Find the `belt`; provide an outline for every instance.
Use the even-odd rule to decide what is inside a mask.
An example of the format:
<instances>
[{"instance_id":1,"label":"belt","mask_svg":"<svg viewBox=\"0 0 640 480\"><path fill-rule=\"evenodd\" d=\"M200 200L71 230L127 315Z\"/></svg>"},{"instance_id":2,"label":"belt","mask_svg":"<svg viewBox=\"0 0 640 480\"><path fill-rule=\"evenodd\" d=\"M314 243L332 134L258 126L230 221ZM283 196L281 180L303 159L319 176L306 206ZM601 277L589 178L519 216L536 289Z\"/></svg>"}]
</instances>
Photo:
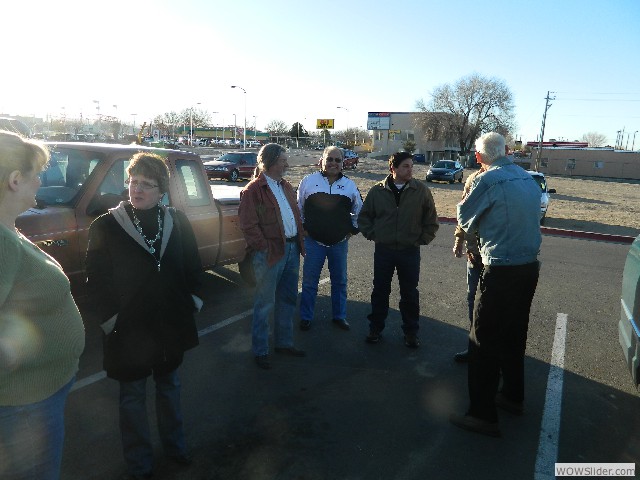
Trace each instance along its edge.
<instances>
[{"instance_id":1,"label":"belt","mask_svg":"<svg viewBox=\"0 0 640 480\"><path fill-rule=\"evenodd\" d=\"M294 237L285 238L285 241L288 242L297 242L297 236L292 236Z\"/></svg>"}]
</instances>

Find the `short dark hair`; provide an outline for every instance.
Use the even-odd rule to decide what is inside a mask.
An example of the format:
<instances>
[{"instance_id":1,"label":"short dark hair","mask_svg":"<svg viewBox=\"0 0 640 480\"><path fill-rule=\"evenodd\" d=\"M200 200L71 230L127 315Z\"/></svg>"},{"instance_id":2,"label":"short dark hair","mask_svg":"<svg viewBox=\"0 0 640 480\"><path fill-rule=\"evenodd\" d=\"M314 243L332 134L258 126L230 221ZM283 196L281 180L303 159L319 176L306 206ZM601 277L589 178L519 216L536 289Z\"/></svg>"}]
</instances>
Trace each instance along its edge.
<instances>
[{"instance_id":1,"label":"short dark hair","mask_svg":"<svg viewBox=\"0 0 640 480\"><path fill-rule=\"evenodd\" d=\"M405 160L409 159L413 159L413 155L411 153L404 151L400 152L397 152L391 155L389 159L389 167L391 170L391 167L396 168Z\"/></svg>"},{"instance_id":2,"label":"short dark hair","mask_svg":"<svg viewBox=\"0 0 640 480\"><path fill-rule=\"evenodd\" d=\"M131 162L126 170L129 176L138 175L142 175L157 182L161 193L166 193L169 189L169 170L163 158L158 154L146 152L138 152L131 158Z\"/></svg>"}]
</instances>

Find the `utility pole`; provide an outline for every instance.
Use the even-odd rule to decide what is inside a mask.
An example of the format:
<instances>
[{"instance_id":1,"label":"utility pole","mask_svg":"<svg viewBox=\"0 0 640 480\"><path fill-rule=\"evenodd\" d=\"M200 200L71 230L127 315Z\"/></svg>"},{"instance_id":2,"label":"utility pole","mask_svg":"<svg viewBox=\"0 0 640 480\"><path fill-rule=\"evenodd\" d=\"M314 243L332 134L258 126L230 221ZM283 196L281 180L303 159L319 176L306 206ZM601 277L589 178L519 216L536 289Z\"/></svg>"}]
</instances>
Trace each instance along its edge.
<instances>
[{"instance_id":1,"label":"utility pole","mask_svg":"<svg viewBox=\"0 0 640 480\"><path fill-rule=\"evenodd\" d=\"M538 148L537 158L535 164L535 172L539 171L541 156L541 152L544 134L547 113L548 109L553 105L548 102L551 100L555 100L555 96L550 98L550 93L555 93L547 91L546 104L542 122L541 131Z\"/></svg>"}]
</instances>

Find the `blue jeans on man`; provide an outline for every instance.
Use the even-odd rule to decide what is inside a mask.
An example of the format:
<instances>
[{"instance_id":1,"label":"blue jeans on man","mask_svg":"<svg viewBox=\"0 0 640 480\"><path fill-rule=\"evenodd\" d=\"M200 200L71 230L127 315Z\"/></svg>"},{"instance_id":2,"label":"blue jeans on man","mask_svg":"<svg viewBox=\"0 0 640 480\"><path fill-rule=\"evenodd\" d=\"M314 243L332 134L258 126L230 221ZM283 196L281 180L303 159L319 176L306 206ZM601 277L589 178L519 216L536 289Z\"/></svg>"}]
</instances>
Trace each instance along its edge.
<instances>
[{"instance_id":1,"label":"blue jeans on man","mask_svg":"<svg viewBox=\"0 0 640 480\"><path fill-rule=\"evenodd\" d=\"M64 437L64 408L68 394L74 382L75 377L48 398L31 404L0 407L0 457L1 461L0 477L4 479L37 480L55 480L60 478L60 474Z\"/></svg>"},{"instance_id":2,"label":"blue jeans on man","mask_svg":"<svg viewBox=\"0 0 640 480\"><path fill-rule=\"evenodd\" d=\"M333 245L327 247L308 236L304 239L306 252L303 267L302 291L300 305L300 320L312 321L313 319L320 275L326 259L328 263L331 285L331 295L332 319L346 320L347 278L347 265L348 241L344 240Z\"/></svg>"},{"instance_id":3,"label":"blue jeans on man","mask_svg":"<svg viewBox=\"0 0 640 480\"><path fill-rule=\"evenodd\" d=\"M405 334L417 333L419 326L419 293L417 289L420 271L420 248L416 246L399 250L392 249L376 242L374 254L374 267L373 290L371 296L372 311L368 316L371 328L381 332L385 327L385 321L387 317L389 308L389 298L394 271L397 271L400 288L400 298L399 307L403 323L402 328Z\"/></svg>"},{"instance_id":4,"label":"blue jeans on man","mask_svg":"<svg viewBox=\"0 0 640 480\"><path fill-rule=\"evenodd\" d=\"M120 420L120 428L122 440L123 452L130 474L135 475L144 475L152 472L153 466L153 452L146 406L146 387L147 377L139 380L128 382L120 381L120 398L119 402ZM183 427L183 421L180 404L180 381L176 369L166 374L153 374L156 391L156 413L159 434L165 454L170 458L187 454Z\"/></svg>"},{"instance_id":5,"label":"blue jeans on man","mask_svg":"<svg viewBox=\"0 0 640 480\"><path fill-rule=\"evenodd\" d=\"M274 316L274 342L276 348L293 348L293 319L296 307L300 259L300 251L297 242L286 242L284 256L274 265L269 267L267 263L267 253L259 251L254 253L253 262L256 281L252 327L252 347L255 357L267 355L269 351L269 320L272 312Z\"/></svg>"}]
</instances>

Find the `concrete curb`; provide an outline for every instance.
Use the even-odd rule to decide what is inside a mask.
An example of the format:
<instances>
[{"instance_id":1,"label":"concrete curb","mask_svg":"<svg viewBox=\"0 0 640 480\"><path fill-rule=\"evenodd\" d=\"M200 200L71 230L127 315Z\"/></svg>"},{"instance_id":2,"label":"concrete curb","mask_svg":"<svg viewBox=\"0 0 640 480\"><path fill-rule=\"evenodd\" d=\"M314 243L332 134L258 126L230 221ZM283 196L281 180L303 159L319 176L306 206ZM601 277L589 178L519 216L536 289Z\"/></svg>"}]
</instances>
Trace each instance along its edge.
<instances>
[{"instance_id":1,"label":"concrete curb","mask_svg":"<svg viewBox=\"0 0 640 480\"><path fill-rule=\"evenodd\" d=\"M543 235L575 238L588 240L624 244L632 244L636 237L590 232L575 231L541 226L541 231ZM438 217L438 222L446 224L451 224L455 225L458 221L454 218L448 217Z\"/></svg>"}]
</instances>

